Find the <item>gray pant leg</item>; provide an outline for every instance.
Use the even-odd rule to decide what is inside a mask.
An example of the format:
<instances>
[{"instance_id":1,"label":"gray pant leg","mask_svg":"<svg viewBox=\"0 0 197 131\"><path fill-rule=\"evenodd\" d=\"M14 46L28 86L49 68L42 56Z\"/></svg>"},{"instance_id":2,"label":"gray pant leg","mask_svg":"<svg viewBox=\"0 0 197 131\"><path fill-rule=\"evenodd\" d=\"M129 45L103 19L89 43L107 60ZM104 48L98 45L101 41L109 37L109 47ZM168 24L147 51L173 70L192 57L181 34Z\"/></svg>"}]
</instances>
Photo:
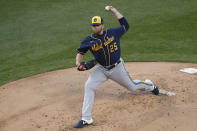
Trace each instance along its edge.
<instances>
[{"instance_id":1,"label":"gray pant leg","mask_svg":"<svg viewBox=\"0 0 197 131\"><path fill-rule=\"evenodd\" d=\"M101 66L97 66L95 69L90 75L87 81L86 81L84 93L84 98L82 110L82 119L85 120L90 120L92 117L91 113L92 111L92 107L94 102L95 90L98 86L107 80L107 78L103 72L103 70L99 67Z\"/></svg>"},{"instance_id":2,"label":"gray pant leg","mask_svg":"<svg viewBox=\"0 0 197 131\"><path fill-rule=\"evenodd\" d=\"M138 90L143 90L152 91L153 89L153 84L143 82L145 81L136 80L132 80L129 75L129 74L124 66L124 62L122 59L121 63L119 63L114 69L113 67L113 71L112 74L108 77L111 79L115 81L121 85L125 87L129 90L133 91Z\"/></svg>"}]
</instances>

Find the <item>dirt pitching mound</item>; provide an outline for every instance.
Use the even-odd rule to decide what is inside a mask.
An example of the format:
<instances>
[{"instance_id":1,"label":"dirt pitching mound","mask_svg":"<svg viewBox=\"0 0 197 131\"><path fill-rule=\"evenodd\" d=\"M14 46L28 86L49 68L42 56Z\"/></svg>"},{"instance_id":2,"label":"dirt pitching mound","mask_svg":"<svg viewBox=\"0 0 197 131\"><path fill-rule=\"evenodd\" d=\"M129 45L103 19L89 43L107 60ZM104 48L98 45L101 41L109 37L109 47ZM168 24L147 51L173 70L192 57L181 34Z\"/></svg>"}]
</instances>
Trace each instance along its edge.
<instances>
[{"instance_id":1,"label":"dirt pitching mound","mask_svg":"<svg viewBox=\"0 0 197 131\"><path fill-rule=\"evenodd\" d=\"M81 110L83 99L83 91L85 82L92 70L84 72L79 72L74 68L50 72L26 78L9 83L0 87L0 131L73 131L79 130L82 131L150 131L197 131L197 74L188 74L179 71L180 69L190 67L197 68L197 64L185 63L147 62L134 62L132 63L126 63L126 67L133 79L138 79L142 80L149 79L153 81L160 88L170 91L176 92L176 96L171 96L161 95L157 96L150 94L138 94L138 92L131 92L112 81L109 80L97 88L95 101L93 109L93 117L94 121L93 125L88 126L82 129L74 129L73 127L81 118Z\"/></svg>"}]
</instances>

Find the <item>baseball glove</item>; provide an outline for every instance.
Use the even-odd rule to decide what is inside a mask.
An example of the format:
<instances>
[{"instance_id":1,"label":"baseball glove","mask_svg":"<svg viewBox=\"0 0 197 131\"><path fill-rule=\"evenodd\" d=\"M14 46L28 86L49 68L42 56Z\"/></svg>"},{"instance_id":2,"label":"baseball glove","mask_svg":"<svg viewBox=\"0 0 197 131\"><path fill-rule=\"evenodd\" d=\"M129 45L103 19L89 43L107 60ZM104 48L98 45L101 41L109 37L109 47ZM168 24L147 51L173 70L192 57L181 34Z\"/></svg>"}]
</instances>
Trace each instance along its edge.
<instances>
[{"instance_id":1,"label":"baseball glove","mask_svg":"<svg viewBox=\"0 0 197 131\"><path fill-rule=\"evenodd\" d=\"M81 62L77 69L80 71L83 71L88 70L92 68L97 64L96 60L91 60L87 62Z\"/></svg>"}]
</instances>

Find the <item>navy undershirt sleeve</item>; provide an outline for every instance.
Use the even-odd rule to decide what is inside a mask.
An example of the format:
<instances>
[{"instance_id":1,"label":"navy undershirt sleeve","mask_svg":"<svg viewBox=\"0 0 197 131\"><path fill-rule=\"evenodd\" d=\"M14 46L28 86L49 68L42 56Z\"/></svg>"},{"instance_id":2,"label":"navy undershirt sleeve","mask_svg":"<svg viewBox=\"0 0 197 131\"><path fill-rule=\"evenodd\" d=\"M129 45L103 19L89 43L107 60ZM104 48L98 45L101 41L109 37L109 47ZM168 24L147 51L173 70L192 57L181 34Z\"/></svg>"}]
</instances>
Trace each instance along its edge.
<instances>
[{"instance_id":1,"label":"navy undershirt sleeve","mask_svg":"<svg viewBox=\"0 0 197 131\"><path fill-rule=\"evenodd\" d=\"M120 38L127 30L128 32L129 26L129 25L126 19L124 17L120 19L119 18L119 22L121 26L117 28L112 28L111 31L115 33L118 38Z\"/></svg>"},{"instance_id":2,"label":"navy undershirt sleeve","mask_svg":"<svg viewBox=\"0 0 197 131\"><path fill-rule=\"evenodd\" d=\"M121 17L123 18L119 19L119 23L124 27L127 32L129 28L129 25L126 19L127 18Z\"/></svg>"}]
</instances>

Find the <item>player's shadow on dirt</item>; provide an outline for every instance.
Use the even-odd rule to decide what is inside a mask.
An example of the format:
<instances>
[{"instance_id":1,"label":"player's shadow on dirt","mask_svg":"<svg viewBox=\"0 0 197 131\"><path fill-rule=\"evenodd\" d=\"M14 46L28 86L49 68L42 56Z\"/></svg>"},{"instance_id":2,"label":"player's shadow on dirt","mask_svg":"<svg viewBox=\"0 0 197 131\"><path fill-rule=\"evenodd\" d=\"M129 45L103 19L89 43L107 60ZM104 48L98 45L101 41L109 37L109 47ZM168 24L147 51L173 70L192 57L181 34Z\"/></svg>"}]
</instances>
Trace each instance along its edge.
<instances>
[{"instance_id":1,"label":"player's shadow on dirt","mask_svg":"<svg viewBox=\"0 0 197 131\"><path fill-rule=\"evenodd\" d=\"M99 91L96 91L96 97L95 95L96 99L104 99L109 98L121 100L124 99L128 99L138 96L150 94L152 93L148 91L135 91L131 92L127 91L124 92L112 93L101 91L97 90Z\"/></svg>"}]
</instances>

